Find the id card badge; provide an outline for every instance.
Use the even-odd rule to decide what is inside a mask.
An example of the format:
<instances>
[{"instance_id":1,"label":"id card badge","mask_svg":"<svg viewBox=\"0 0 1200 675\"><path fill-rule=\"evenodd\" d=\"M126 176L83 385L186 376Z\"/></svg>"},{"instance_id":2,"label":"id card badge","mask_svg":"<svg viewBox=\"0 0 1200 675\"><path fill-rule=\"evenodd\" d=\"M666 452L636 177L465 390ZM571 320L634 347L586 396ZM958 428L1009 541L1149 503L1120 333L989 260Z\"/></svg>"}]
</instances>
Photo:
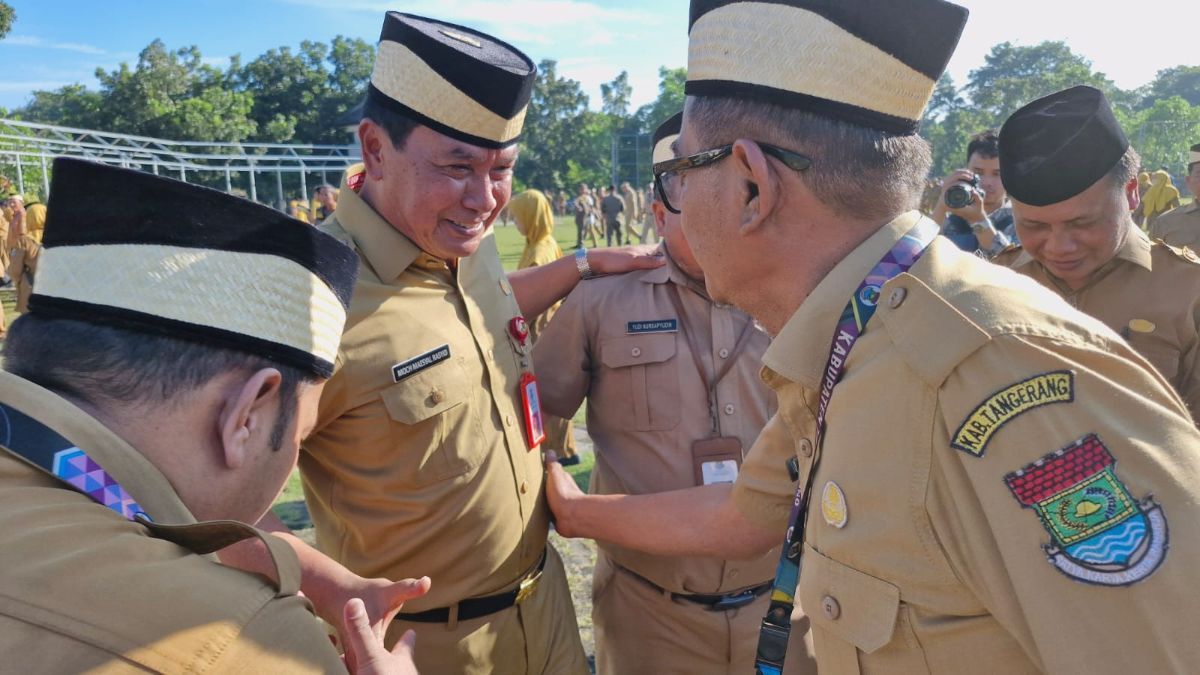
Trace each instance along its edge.
<instances>
[{"instance_id":1,"label":"id card badge","mask_svg":"<svg viewBox=\"0 0 1200 675\"><path fill-rule=\"evenodd\" d=\"M544 424L536 378L533 373L527 372L522 374L520 381L521 398L527 439L530 451L536 448L545 440Z\"/></svg>"},{"instance_id":2,"label":"id card badge","mask_svg":"<svg viewBox=\"0 0 1200 675\"><path fill-rule=\"evenodd\" d=\"M692 445L692 453L696 485L709 485L734 482L737 478L742 460L742 443L737 437L719 437L695 441Z\"/></svg>"}]
</instances>

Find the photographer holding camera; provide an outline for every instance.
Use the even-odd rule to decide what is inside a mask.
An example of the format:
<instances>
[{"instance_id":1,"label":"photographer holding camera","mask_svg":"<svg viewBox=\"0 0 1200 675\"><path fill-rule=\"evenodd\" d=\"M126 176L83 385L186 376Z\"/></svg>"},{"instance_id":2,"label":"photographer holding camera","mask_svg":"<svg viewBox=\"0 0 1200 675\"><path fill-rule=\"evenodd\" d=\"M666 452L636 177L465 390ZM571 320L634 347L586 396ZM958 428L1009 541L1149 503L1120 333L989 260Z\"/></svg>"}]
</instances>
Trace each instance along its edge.
<instances>
[{"instance_id":1,"label":"photographer holding camera","mask_svg":"<svg viewBox=\"0 0 1200 675\"><path fill-rule=\"evenodd\" d=\"M979 253L986 258L992 258L1016 241L1012 211L1000 175L998 133L990 129L972 136L967 149L967 168L957 170L944 179L940 198L931 216L934 221L942 224L942 234L955 243L962 250Z\"/></svg>"}]
</instances>

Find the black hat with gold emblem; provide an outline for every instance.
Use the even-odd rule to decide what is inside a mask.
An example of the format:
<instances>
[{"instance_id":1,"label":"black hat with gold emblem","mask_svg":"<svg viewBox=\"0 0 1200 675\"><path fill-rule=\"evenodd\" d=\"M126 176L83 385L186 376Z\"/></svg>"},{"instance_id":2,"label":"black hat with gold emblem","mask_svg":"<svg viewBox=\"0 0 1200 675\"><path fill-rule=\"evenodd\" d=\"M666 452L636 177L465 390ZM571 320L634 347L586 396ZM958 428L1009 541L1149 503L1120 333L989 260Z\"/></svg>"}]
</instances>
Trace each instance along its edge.
<instances>
[{"instance_id":1,"label":"black hat with gold emblem","mask_svg":"<svg viewBox=\"0 0 1200 675\"><path fill-rule=\"evenodd\" d=\"M201 343L256 355L327 378L332 374L359 263L354 252L329 235L273 209L213 190L142 172L62 157L54 162L51 193L36 286L30 300L30 314L109 325L128 330Z\"/></svg>"},{"instance_id":2,"label":"black hat with gold emblem","mask_svg":"<svg viewBox=\"0 0 1200 675\"><path fill-rule=\"evenodd\" d=\"M668 160L675 156L671 146L681 133L682 119L682 110L668 119L658 126L652 137L652 162L657 163Z\"/></svg>"},{"instance_id":3,"label":"black hat with gold emblem","mask_svg":"<svg viewBox=\"0 0 1200 675\"><path fill-rule=\"evenodd\" d=\"M753 2L733 0L691 0L688 69L685 91L688 96L750 99L801 110L898 135L914 134L928 101L957 44L967 17L967 9L939 0L761 0Z\"/></svg>"},{"instance_id":4,"label":"black hat with gold emblem","mask_svg":"<svg viewBox=\"0 0 1200 675\"><path fill-rule=\"evenodd\" d=\"M1064 201L1083 192L1107 174L1117 163L1129 147L1129 142L1103 93L1094 87L1080 85L1035 100L1013 113L1000 129L999 157L1004 186L1009 196L1018 201L1033 206L1043 206Z\"/></svg>"},{"instance_id":5,"label":"black hat with gold emblem","mask_svg":"<svg viewBox=\"0 0 1200 675\"><path fill-rule=\"evenodd\" d=\"M448 136L482 147L501 148L519 141L537 70L530 58L510 45L471 28L398 12L388 12L385 17L367 97L375 102Z\"/></svg>"}]
</instances>

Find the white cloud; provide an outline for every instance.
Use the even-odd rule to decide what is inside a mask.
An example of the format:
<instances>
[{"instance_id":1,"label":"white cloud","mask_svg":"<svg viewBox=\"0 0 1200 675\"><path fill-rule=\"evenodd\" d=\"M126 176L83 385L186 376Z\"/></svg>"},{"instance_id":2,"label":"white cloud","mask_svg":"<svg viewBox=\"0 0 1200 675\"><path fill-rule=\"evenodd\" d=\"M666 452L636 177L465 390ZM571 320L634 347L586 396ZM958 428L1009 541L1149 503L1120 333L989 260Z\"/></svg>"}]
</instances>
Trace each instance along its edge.
<instances>
[{"instance_id":1,"label":"white cloud","mask_svg":"<svg viewBox=\"0 0 1200 675\"><path fill-rule=\"evenodd\" d=\"M11 45L62 50L95 55L103 55L107 53L104 49L87 44L67 42L58 42L48 41L36 36L22 35L14 35L0 41L0 45Z\"/></svg>"}]
</instances>

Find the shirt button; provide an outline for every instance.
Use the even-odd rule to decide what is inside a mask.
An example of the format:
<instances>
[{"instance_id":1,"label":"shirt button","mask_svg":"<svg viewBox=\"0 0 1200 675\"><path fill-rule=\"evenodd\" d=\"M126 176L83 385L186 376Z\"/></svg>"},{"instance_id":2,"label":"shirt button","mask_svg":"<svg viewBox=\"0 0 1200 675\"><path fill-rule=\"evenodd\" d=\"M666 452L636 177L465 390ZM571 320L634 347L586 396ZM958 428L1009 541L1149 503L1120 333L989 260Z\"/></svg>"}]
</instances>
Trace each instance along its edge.
<instances>
[{"instance_id":1,"label":"shirt button","mask_svg":"<svg viewBox=\"0 0 1200 675\"><path fill-rule=\"evenodd\" d=\"M494 350L492 349L488 349L487 354L487 358L490 360L494 360Z\"/></svg>"},{"instance_id":2,"label":"shirt button","mask_svg":"<svg viewBox=\"0 0 1200 675\"><path fill-rule=\"evenodd\" d=\"M837 620L840 616L841 612L840 605L836 599L831 596L825 596L822 600L822 609L826 618L830 620Z\"/></svg>"},{"instance_id":3,"label":"shirt button","mask_svg":"<svg viewBox=\"0 0 1200 675\"><path fill-rule=\"evenodd\" d=\"M892 290L888 299L888 305L892 308L896 308L900 306L906 297L907 293L906 288L900 287Z\"/></svg>"},{"instance_id":4,"label":"shirt button","mask_svg":"<svg viewBox=\"0 0 1200 675\"><path fill-rule=\"evenodd\" d=\"M445 395L443 391L439 389L434 389L431 393L431 399L434 404L439 404L445 400Z\"/></svg>"},{"instance_id":5,"label":"shirt button","mask_svg":"<svg viewBox=\"0 0 1200 675\"><path fill-rule=\"evenodd\" d=\"M739 575L739 570L737 569L733 569L729 571L728 575L730 579L736 579Z\"/></svg>"},{"instance_id":6,"label":"shirt button","mask_svg":"<svg viewBox=\"0 0 1200 675\"><path fill-rule=\"evenodd\" d=\"M812 444L810 440L805 438L800 440L799 447L801 454L805 457L811 457L813 454L813 448Z\"/></svg>"},{"instance_id":7,"label":"shirt button","mask_svg":"<svg viewBox=\"0 0 1200 675\"><path fill-rule=\"evenodd\" d=\"M505 419L505 422L507 426L511 427L514 423L514 419L511 415L507 415Z\"/></svg>"},{"instance_id":8,"label":"shirt button","mask_svg":"<svg viewBox=\"0 0 1200 675\"><path fill-rule=\"evenodd\" d=\"M718 351L720 359L727 359L730 353L728 349L723 348Z\"/></svg>"},{"instance_id":9,"label":"shirt button","mask_svg":"<svg viewBox=\"0 0 1200 675\"><path fill-rule=\"evenodd\" d=\"M505 295L509 295L513 292L511 286L506 278L502 278L499 282L501 288Z\"/></svg>"},{"instance_id":10,"label":"shirt button","mask_svg":"<svg viewBox=\"0 0 1200 675\"><path fill-rule=\"evenodd\" d=\"M520 493L525 495L528 491L528 485L526 481L522 481L521 485L520 486Z\"/></svg>"},{"instance_id":11,"label":"shirt button","mask_svg":"<svg viewBox=\"0 0 1200 675\"><path fill-rule=\"evenodd\" d=\"M726 404L724 408L725 414L729 415L733 415L735 411L735 406L732 404Z\"/></svg>"},{"instance_id":12,"label":"shirt button","mask_svg":"<svg viewBox=\"0 0 1200 675\"><path fill-rule=\"evenodd\" d=\"M631 351L631 356L635 357L640 357L642 353L641 349L637 347L633 347Z\"/></svg>"}]
</instances>

